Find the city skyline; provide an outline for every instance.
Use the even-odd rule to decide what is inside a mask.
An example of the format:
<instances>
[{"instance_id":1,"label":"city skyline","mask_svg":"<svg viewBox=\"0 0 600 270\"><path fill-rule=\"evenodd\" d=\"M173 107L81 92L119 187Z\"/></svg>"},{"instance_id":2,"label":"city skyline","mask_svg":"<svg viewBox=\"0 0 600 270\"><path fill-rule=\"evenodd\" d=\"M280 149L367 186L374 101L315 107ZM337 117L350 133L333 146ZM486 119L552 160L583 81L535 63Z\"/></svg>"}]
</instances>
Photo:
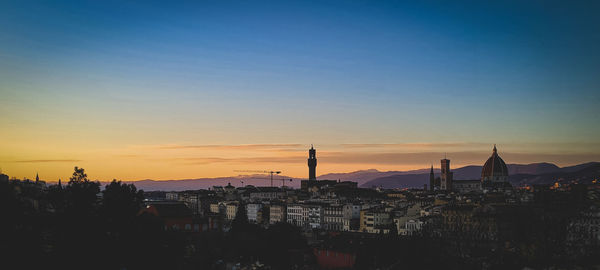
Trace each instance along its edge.
<instances>
[{"instance_id":1,"label":"city skyline","mask_svg":"<svg viewBox=\"0 0 600 270\"><path fill-rule=\"evenodd\" d=\"M35 164L43 164L38 168L50 168L51 170L35 170L35 176L42 173L42 179L51 182L55 182L59 179L68 179L73 166L85 167L93 179L108 181L115 179L130 181L151 179L156 180L196 179L201 178L217 178L247 174L239 171L250 170L258 171L279 170L278 168L291 168L291 170L282 171L282 175L302 179L308 179L306 161L308 149L299 144L262 144L260 145L177 145L147 146L136 148L136 151L158 151L153 162L169 167L162 175L150 174L141 178L118 178L113 176L113 171L92 166L90 170L86 165L94 165L83 160L21 160L13 162L27 168ZM473 165L480 166L490 154L489 145L485 144L471 144L450 143L448 144L352 144L338 145L333 148L342 151L328 151L319 150L317 157L320 161L316 172L317 176L333 173L346 173L364 170L375 169L381 171L406 171L427 169L429 165L434 165L441 159L453 159L453 169ZM552 154L540 155L547 160L530 161L535 158L539 158L540 154L535 154L512 152L505 152L503 147L499 150L511 164L551 163L561 167L576 165L597 160L593 154L588 156L588 160L582 160L580 155L558 154ZM161 151L189 151L198 149L218 149L232 153L246 153L251 152L249 156L243 157L232 155L228 158L170 157ZM197 176L187 176L189 172L185 171L177 178L177 168L185 168L191 166L205 166L222 168L222 174L208 175L199 172ZM416 149L435 149L445 149L449 150L463 148L470 151L440 152L430 151L418 152L410 151ZM3 172L11 175L12 177L34 179L34 177L26 175L21 177L4 170ZM375 150L383 148L397 148L395 152L382 152ZM59 172L58 176L43 174L49 172ZM547 161L551 159L561 160L561 162ZM136 175L140 175L139 171L131 170ZM522 146L517 145L511 149L518 149ZM282 152L290 155L282 157ZM487 147L488 150L476 151ZM361 152L354 151L357 147ZM132 158L126 155L122 158ZM274 153L280 155L275 158ZM349 152L340 152L345 150Z\"/></svg>"},{"instance_id":2,"label":"city skyline","mask_svg":"<svg viewBox=\"0 0 600 270\"><path fill-rule=\"evenodd\" d=\"M327 1L318 3L261 1L248 3L202 1L197 3L120 2L64 2L42 3L7 1L0 4L0 98L0 168L10 176L33 178L37 172L45 180L67 179L75 166L84 167L95 180L179 179L236 175L234 170L279 170L292 177L306 177L306 151L313 143L318 150L317 175L368 169L389 170L423 169L436 164L446 152L454 167L483 163L495 143L508 163L548 162L564 166L600 160L598 91L600 68L598 2L565 3L560 1L483 3L468 0L440 5L434 1L421 3Z\"/></svg>"}]
</instances>

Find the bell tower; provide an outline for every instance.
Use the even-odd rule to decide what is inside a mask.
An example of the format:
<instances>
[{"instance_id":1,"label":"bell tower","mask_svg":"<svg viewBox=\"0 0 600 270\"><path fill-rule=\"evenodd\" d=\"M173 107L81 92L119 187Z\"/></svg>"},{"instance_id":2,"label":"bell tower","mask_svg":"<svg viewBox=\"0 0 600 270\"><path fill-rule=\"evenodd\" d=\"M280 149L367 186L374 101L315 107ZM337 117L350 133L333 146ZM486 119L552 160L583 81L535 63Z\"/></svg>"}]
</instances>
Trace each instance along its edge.
<instances>
[{"instance_id":1,"label":"bell tower","mask_svg":"<svg viewBox=\"0 0 600 270\"><path fill-rule=\"evenodd\" d=\"M316 170L317 162L316 155L316 151L311 143L311 149L309 149L308 165L309 169L309 180L316 180Z\"/></svg>"},{"instance_id":2,"label":"bell tower","mask_svg":"<svg viewBox=\"0 0 600 270\"><path fill-rule=\"evenodd\" d=\"M446 158L445 158L441 160L441 178L440 189L443 190L451 191L452 189L453 176L453 172L450 171L450 160Z\"/></svg>"},{"instance_id":3,"label":"bell tower","mask_svg":"<svg viewBox=\"0 0 600 270\"><path fill-rule=\"evenodd\" d=\"M430 172L429 187L430 191L434 191L435 189L435 180L433 166L432 164Z\"/></svg>"}]
</instances>

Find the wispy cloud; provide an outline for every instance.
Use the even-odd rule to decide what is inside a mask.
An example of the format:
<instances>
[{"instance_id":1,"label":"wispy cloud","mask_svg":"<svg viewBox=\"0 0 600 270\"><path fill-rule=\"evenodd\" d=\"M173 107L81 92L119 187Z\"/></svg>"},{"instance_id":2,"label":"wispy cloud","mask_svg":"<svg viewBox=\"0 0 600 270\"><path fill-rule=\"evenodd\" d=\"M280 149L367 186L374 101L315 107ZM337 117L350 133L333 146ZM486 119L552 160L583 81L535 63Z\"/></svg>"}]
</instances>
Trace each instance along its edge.
<instances>
[{"instance_id":1,"label":"wispy cloud","mask_svg":"<svg viewBox=\"0 0 600 270\"><path fill-rule=\"evenodd\" d=\"M458 151L456 152L422 152L404 153L400 152L382 153L346 153L336 152L322 155L320 159L323 163L342 164L349 164L398 165L402 164L407 165L418 165L437 164L445 156L456 164L470 164L481 165L491 156L491 151ZM525 163L548 162L559 164L575 164L584 162L600 160L600 153L594 154L578 153L562 154L540 153L499 152L506 163Z\"/></svg>"},{"instance_id":2,"label":"wispy cloud","mask_svg":"<svg viewBox=\"0 0 600 270\"><path fill-rule=\"evenodd\" d=\"M227 158L211 157L186 157L182 158L175 158L165 159L167 160L184 163L184 164L195 165L214 164L218 163L222 163L235 162L236 159Z\"/></svg>"},{"instance_id":3,"label":"wispy cloud","mask_svg":"<svg viewBox=\"0 0 600 270\"><path fill-rule=\"evenodd\" d=\"M13 161L11 162L18 163L55 163L68 162L66 163L73 162L80 162L83 160L64 159L44 159L40 160L21 160Z\"/></svg>"},{"instance_id":4,"label":"wispy cloud","mask_svg":"<svg viewBox=\"0 0 600 270\"><path fill-rule=\"evenodd\" d=\"M367 143L345 144L341 144L342 147L349 148L442 148L455 147L478 146L488 145L490 144L478 143L471 143L457 142L455 143Z\"/></svg>"},{"instance_id":5,"label":"wispy cloud","mask_svg":"<svg viewBox=\"0 0 600 270\"><path fill-rule=\"evenodd\" d=\"M191 165L195 165L216 164L220 163L239 164L259 164L275 163L296 164L303 161L305 158L300 156L296 157L282 157L273 156L269 157L237 157L232 158L210 157L196 157L174 158L166 159L177 163L181 163Z\"/></svg>"},{"instance_id":6,"label":"wispy cloud","mask_svg":"<svg viewBox=\"0 0 600 270\"><path fill-rule=\"evenodd\" d=\"M491 151L487 151L441 152L413 152L409 153L399 152L371 153L345 152L324 152L319 153L318 158L321 164L356 164L385 165L410 165L427 167L430 164L437 164L445 155L456 164L467 164L482 165L487 159L491 155ZM221 157L181 157L162 159L180 164L191 165L224 164L299 164L305 162L306 156L302 155L294 155L290 156L234 157L223 158ZM574 164L583 162L600 160L600 154L549 154L527 153L504 152L500 154L507 163L524 163L547 162L559 164Z\"/></svg>"},{"instance_id":7,"label":"wispy cloud","mask_svg":"<svg viewBox=\"0 0 600 270\"><path fill-rule=\"evenodd\" d=\"M132 154L116 154L118 155L114 155L114 157L125 158L137 158L142 157L142 155Z\"/></svg>"},{"instance_id":8,"label":"wispy cloud","mask_svg":"<svg viewBox=\"0 0 600 270\"><path fill-rule=\"evenodd\" d=\"M425 152L449 150L452 151L481 151L492 148L494 142L457 142L435 143L419 142L421 143L354 143L334 144L320 145L319 149L345 149L349 151L397 151L402 150L416 152L420 151ZM306 151L310 146L306 144L289 143L287 144L233 144L229 145L211 144L186 145L182 144L146 145L131 146L134 148L166 150L192 150L196 149L207 150L221 150L242 151L247 150L277 152L301 152ZM587 150L592 150L597 151L600 147L600 143L588 142L563 143L559 142L542 142L514 143L501 143L502 148L514 150L521 149L526 149L531 152L539 152L542 150L550 151L561 150Z\"/></svg>"},{"instance_id":9,"label":"wispy cloud","mask_svg":"<svg viewBox=\"0 0 600 270\"><path fill-rule=\"evenodd\" d=\"M169 150L170 149L208 149L231 150L243 150L247 149L260 150L262 149L267 150L271 149L292 148L297 148L305 146L301 144L242 144L238 145L165 145L153 146L153 148Z\"/></svg>"},{"instance_id":10,"label":"wispy cloud","mask_svg":"<svg viewBox=\"0 0 600 270\"><path fill-rule=\"evenodd\" d=\"M456 165L482 165L492 153L493 143L471 142L424 143L353 143L320 145L317 157L320 164L331 164L337 166L349 166L388 167L399 166L419 168L427 167L431 164L436 164L446 155ZM168 163L173 165L194 166L218 165L217 168L234 167L242 167L247 164L257 167L275 167L298 166L306 163L308 145L292 143L287 144L238 144L230 145L192 144L188 145L184 144L137 146L152 152L143 155L147 161ZM543 152L536 148L528 148L522 145L511 143L499 144L500 154L507 163L520 163L551 162L560 166L600 160L600 153L594 152L570 151L559 151L563 149L575 149L571 147L564 147L557 149L542 146ZM559 144L549 144L555 146Z\"/></svg>"}]
</instances>

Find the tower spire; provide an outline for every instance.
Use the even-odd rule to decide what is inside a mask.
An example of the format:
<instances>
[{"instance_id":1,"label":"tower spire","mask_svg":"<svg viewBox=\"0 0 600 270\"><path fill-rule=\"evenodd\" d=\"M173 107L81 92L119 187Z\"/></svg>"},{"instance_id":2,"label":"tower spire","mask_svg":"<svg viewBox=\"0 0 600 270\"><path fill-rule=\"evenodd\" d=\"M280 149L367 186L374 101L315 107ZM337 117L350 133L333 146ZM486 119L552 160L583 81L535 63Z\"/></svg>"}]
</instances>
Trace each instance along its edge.
<instances>
[{"instance_id":1,"label":"tower spire","mask_svg":"<svg viewBox=\"0 0 600 270\"><path fill-rule=\"evenodd\" d=\"M429 182L429 190L433 192L435 189L435 179L434 175L433 164L431 166Z\"/></svg>"},{"instance_id":2,"label":"tower spire","mask_svg":"<svg viewBox=\"0 0 600 270\"><path fill-rule=\"evenodd\" d=\"M309 169L309 180L316 180L316 170L317 162L316 155L316 151L311 143L311 149L309 149L308 165Z\"/></svg>"},{"instance_id":3,"label":"tower spire","mask_svg":"<svg viewBox=\"0 0 600 270\"><path fill-rule=\"evenodd\" d=\"M494 143L493 153L497 153L496 143L495 145Z\"/></svg>"}]
</instances>

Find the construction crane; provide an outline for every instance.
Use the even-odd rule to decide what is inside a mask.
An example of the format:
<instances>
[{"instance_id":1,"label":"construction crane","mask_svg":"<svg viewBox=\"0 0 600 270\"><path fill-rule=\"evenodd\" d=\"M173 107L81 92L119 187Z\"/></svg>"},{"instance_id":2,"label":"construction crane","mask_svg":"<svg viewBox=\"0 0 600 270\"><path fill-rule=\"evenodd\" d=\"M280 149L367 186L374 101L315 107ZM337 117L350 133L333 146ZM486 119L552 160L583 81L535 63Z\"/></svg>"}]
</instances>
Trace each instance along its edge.
<instances>
[{"instance_id":1,"label":"construction crane","mask_svg":"<svg viewBox=\"0 0 600 270\"><path fill-rule=\"evenodd\" d=\"M261 173L266 173L270 174L270 184L272 188L273 186L273 174L279 174L282 172L280 171L268 171L250 170L234 170L234 172L244 172Z\"/></svg>"}]
</instances>

